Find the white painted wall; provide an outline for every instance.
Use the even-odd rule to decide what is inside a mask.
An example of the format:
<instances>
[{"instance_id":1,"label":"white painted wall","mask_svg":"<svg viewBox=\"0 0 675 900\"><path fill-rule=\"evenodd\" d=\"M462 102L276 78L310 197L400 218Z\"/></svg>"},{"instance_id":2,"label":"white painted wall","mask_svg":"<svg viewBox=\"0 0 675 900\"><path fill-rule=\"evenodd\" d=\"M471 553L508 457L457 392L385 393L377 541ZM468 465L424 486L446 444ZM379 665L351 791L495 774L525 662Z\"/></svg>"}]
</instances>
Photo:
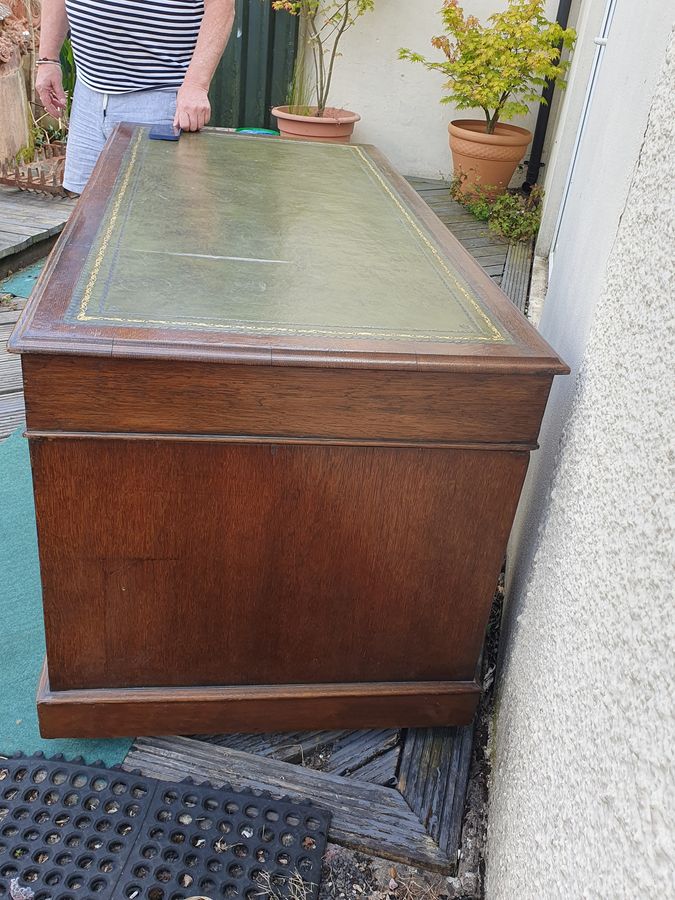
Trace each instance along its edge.
<instances>
[{"instance_id":1,"label":"white painted wall","mask_svg":"<svg viewBox=\"0 0 675 900\"><path fill-rule=\"evenodd\" d=\"M605 285L607 260L625 207L627 194L638 162L653 96L675 15L675 0L654 0L642 8L640 16L634 16L634 5L626 0L619 0L599 74L587 127L582 139L549 276L550 284L538 329L573 369L572 377L555 379L540 436L541 451L534 453L512 535L509 583L513 594L521 592L523 579L530 567L536 546L532 537L537 532L548 501L547 491L563 426L569 415L575 384L598 299ZM604 9L606 0L586 0ZM563 127L576 129L574 123L563 121ZM570 80L570 91L577 90Z\"/></svg>"},{"instance_id":2,"label":"white painted wall","mask_svg":"<svg viewBox=\"0 0 675 900\"><path fill-rule=\"evenodd\" d=\"M362 18L343 39L341 59L337 61L330 104L351 109L362 116L353 140L374 144L381 149L399 171L405 174L437 178L449 175L452 169L447 130L448 122L454 118L483 118L483 113L466 110L459 113L452 107L441 103L443 78L441 74L429 72L421 66L397 60L398 49L403 46L442 60L444 55L429 45L431 37L442 32L439 10L443 0L376 0L376 9ZM505 0L464 0L465 13L478 16L482 21L494 12L507 6ZM514 120L514 124L533 129L537 111L535 107L525 119ZM547 0L547 14L553 19L557 6L557 0Z\"/></svg>"},{"instance_id":3,"label":"white painted wall","mask_svg":"<svg viewBox=\"0 0 675 900\"><path fill-rule=\"evenodd\" d=\"M570 24L577 32L577 39L568 74L568 86L565 91L555 91L543 155L543 165L538 182L544 188L544 200L541 224L537 238L536 252L538 256L548 257L574 149L576 136L587 91L588 83L598 47L594 41L600 33L606 8L606 0L593 0L584 2L573 0L570 16Z\"/></svg>"},{"instance_id":4,"label":"white painted wall","mask_svg":"<svg viewBox=\"0 0 675 900\"><path fill-rule=\"evenodd\" d=\"M672 252L675 245L675 52L670 31L675 15L673 0L637 5L619 0L559 235L540 330L575 370L555 386L510 546L507 623L493 749L494 768L490 810L487 895L489 900L672 897L675 866L675 707L673 585L675 534L673 463L675 455L675 265Z\"/></svg>"}]
</instances>

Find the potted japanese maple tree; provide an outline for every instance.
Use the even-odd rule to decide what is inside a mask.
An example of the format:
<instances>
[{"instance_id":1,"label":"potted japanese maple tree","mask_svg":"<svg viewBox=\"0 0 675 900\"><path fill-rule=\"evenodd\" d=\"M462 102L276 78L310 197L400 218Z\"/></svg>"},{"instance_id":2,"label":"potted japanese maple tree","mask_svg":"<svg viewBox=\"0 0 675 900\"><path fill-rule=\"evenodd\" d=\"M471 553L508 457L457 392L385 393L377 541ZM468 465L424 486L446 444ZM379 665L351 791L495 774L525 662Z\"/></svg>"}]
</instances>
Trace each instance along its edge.
<instances>
[{"instance_id":1,"label":"potted japanese maple tree","mask_svg":"<svg viewBox=\"0 0 675 900\"><path fill-rule=\"evenodd\" d=\"M335 65L339 52L339 45L344 35L362 15L374 8L374 0L273 0L272 7L275 11L284 11L299 17L301 38L295 75L293 95L288 105L276 107L272 110L282 136L311 140L349 143L356 122L361 118L358 114L346 109L328 105ZM299 97L304 91L309 95L306 99Z\"/></svg>"},{"instance_id":2,"label":"potted japanese maple tree","mask_svg":"<svg viewBox=\"0 0 675 900\"><path fill-rule=\"evenodd\" d=\"M505 190L518 164L523 158L532 136L530 130L503 122L528 112L530 103L543 103L542 88L549 79L564 87L563 77L569 63L561 59L562 48L572 48L576 37L575 32L547 19L544 14L544 0L509 0L506 10L491 15L483 26L475 16L465 16L458 0L445 0L441 14L446 33L432 38L431 44L445 54L445 60L434 61L403 47L399 52L399 58L419 63L445 76L448 94L440 102L451 103L459 109L482 109L485 119L457 119L448 125L455 173L462 178L462 190L469 193L477 183L497 194Z\"/></svg>"}]
</instances>

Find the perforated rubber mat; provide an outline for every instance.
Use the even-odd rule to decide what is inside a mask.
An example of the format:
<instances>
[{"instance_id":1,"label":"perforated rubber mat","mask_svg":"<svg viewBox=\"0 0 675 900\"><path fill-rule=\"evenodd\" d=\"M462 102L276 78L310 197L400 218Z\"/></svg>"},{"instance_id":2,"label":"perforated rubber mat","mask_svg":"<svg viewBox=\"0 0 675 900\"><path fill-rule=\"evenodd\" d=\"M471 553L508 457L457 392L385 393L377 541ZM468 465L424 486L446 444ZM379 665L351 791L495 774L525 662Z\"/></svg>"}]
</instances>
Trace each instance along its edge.
<instances>
[{"instance_id":1,"label":"perforated rubber mat","mask_svg":"<svg viewBox=\"0 0 675 900\"><path fill-rule=\"evenodd\" d=\"M159 781L116 769L38 756L0 759L0 898L23 895L17 889L31 890L35 900L178 900L196 896L253 900L269 896L296 896L303 890L308 898L316 897L331 814L310 804L273 799L268 795L195 784L189 780L179 783Z\"/></svg>"}]
</instances>

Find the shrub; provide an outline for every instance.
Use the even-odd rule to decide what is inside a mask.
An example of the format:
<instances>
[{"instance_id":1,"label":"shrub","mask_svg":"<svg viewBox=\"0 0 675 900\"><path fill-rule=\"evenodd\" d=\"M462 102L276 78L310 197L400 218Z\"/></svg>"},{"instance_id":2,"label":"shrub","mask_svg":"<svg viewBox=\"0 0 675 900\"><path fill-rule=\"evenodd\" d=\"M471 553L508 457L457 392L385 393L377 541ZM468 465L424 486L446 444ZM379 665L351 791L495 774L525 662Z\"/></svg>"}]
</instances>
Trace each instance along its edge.
<instances>
[{"instance_id":1,"label":"shrub","mask_svg":"<svg viewBox=\"0 0 675 900\"><path fill-rule=\"evenodd\" d=\"M430 61L420 54L405 48L399 49L399 58L421 63L427 68L445 74L447 94L441 102L454 104L458 109L481 108L486 118L486 132L492 134L499 121L528 113L528 103L545 103L540 92L548 80L564 86L563 78L569 62L561 60L561 47L573 47L576 35L573 29L564 29L556 22L549 21L544 14L544 0L510 0L506 9L489 17L487 25L482 25L475 16L465 16L458 0L445 0L441 12L446 34L432 38L431 44L445 54L446 61Z\"/></svg>"},{"instance_id":2,"label":"shrub","mask_svg":"<svg viewBox=\"0 0 675 900\"><path fill-rule=\"evenodd\" d=\"M508 191L495 197L495 187L490 185L473 185L468 192L464 190L465 175L456 175L450 183L450 193L453 199L462 205L478 219L487 222L491 231L511 242L528 240L535 236L539 228L541 220L541 207L544 194L542 189L535 185L529 194L518 191Z\"/></svg>"},{"instance_id":3,"label":"shrub","mask_svg":"<svg viewBox=\"0 0 675 900\"><path fill-rule=\"evenodd\" d=\"M489 229L512 242L528 240L535 236L538 231L541 220L541 204L543 192L539 187L535 186L528 195L521 192L507 192L500 195L494 200L488 221Z\"/></svg>"},{"instance_id":4,"label":"shrub","mask_svg":"<svg viewBox=\"0 0 675 900\"><path fill-rule=\"evenodd\" d=\"M332 81L335 62L339 55L338 48L344 33L352 27L360 17L373 9L375 0L272 0L272 9L299 17L302 25L301 34L307 42L310 50L313 64L313 92L316 96L317 108L315 113L309 109L293 109L296 113L323 116L327 107ZM311 76L304 68L304 53L301 45L298 54L294 78L296 89L304 88L303 82L308 82Z\"/></svg>"}]
</instances>

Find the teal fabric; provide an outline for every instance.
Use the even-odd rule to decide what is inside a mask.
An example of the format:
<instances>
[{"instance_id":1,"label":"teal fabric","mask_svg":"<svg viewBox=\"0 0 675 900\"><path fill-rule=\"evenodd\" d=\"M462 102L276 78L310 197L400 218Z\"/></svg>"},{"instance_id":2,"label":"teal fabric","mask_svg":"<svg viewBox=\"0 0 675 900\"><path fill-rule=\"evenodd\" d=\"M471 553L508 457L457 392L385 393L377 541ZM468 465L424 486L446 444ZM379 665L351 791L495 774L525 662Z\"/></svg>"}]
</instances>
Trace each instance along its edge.
<instances>
[{"instance_id":1,"label":"teal fabric","mask_svg":"<svg viewBox=\"0 0 675 900\"><path fill-rule=\"evenodd\" d=\"M62 753L68 757L82 755L88 763L99 759L109 765L122 761L131 744L131 740L45 740L40 737L37 723L35 692L44 656L44 640L36 533L29 458L27 443L18 431L0 445L0 754L9 755L17 751L31 754L39 750L48 755Z\"/></svg>"},{"instance_id":2,"label":"teal fabric","mask_svg":"<svg viewBox=\"0 0 675 900\"><path fill-rule=\"evenodd\" d=\"M0 294L9 294L16 297L23 298L29 298L33 288L46 262L46 257L27 267L20 270L0 281Z\"/></svg>"}]
</instances>

